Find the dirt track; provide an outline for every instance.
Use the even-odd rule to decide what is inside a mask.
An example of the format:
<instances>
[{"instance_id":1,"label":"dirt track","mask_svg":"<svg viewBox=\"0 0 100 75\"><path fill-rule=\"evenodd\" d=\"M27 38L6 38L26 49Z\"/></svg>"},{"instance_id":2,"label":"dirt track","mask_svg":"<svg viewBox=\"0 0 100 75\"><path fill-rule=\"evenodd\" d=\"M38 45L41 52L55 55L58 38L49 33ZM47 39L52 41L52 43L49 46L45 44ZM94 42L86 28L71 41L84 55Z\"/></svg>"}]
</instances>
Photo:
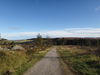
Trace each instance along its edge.
<instances>
[{"instance_id":1,"label":"dirt track","mask_svg":"<svg viewBox=\"0 0 100 75\"><path fill-rule=\"evenodd\" d=\"M55 47L51 49L42 60L41 60L31 68L23 75L64 75L63 70L61 69L58 57L56 50L56 47Z\"/></svg>"}]
</instances>

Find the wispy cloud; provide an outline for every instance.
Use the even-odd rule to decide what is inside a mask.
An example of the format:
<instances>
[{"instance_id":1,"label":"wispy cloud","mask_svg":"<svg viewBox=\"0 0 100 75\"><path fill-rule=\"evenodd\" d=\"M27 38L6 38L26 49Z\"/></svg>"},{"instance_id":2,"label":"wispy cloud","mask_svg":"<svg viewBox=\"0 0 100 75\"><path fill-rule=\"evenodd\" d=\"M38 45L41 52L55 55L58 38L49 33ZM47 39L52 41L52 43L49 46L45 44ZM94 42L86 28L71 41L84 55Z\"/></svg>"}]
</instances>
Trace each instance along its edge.
<instances>
[{"instance_id":1,"label":"wispy cloud","mask_svg":"<svg viewBox=\"0 0 100 75\"><path fill-rule=\"evenodd\" d=\"M69 28L64 30L67 30L65 31L77 32L96 32L100 31L100 28Z\"/></svg>"},{"instance_id":2,"label":"wispy cloud","mask_svg":"<svg viewBox=\"0 0 100 75\"><path fill-rule=\"evenodd\" d=\"M99 11L100 10L100 6L98 6L98 7L94 9L97 11Z\"/></svg>"},{"instance_id":3,"label":"wispy cloud","mask_svg":"<svg viewBox=\"0 0 100 75\"><path fill-rule=\"evenodd\" d=\"M51 31L39 32L26 32L12 33L6 33L2 34L2 37L9 39L24 39L36 37L37 34L39 33L44 37L48 35L51 37L100 37L100 28L66 28L68 29L58 30Z\"/></svg>"},{"instance_id":4,"label":"wispy cloud","mask_svg":"<svg viewBox=\"0 0 100 75\"><path fill-rule=\"evenodd\" d=\"M16 30L20 29L16 27L11 27L10 29Z\"/></svg>"}]
</instances>

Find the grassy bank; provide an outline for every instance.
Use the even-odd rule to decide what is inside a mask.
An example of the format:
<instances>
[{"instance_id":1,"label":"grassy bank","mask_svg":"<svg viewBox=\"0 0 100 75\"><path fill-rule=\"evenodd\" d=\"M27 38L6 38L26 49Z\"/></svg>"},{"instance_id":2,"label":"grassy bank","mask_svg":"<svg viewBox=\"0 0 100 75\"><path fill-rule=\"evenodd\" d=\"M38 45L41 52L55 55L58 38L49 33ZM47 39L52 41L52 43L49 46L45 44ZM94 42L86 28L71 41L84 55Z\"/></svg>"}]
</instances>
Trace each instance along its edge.
<instances>
[{"instance_id":1,"label":"grassy bank","mask_svg":"<svg viewBox=\"0 0 100 75\"><path fill-rule=\"evenodd\" d=\"M64 62L64 64L65 62L67 66L68 65L70 69L78 75L100 75L100 57L98 56L94 53L89 52L85 49L80 48L82 47L72 46L63 46L59 47L58 51L60 55Z\"/></svg>"},{"instance_id":2,"label":"grassy bank","mask_svg":"<svg viewBox=\"0 0 100 75\"><path fill-rule=\"evenodd\" d=\"M0 53L0 68L1 66L0 71L0 75L9 75L7 74L12 75L21 75L33 65L37 62L47 53L49 49L47 49L43 51L34 52L36 51L29 51L31 50L27 51L29 50L17 51L13 51L1 50Z\"/></svg>"}]
</instances>

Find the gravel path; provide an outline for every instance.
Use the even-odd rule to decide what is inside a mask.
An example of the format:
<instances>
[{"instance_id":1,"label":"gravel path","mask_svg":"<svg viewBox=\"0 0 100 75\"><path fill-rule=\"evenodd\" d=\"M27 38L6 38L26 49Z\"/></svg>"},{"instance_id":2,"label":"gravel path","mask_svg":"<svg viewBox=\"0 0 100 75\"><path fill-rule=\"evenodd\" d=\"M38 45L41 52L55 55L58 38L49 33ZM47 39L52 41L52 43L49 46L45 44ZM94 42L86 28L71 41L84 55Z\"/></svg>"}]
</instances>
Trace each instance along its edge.
<instances>
[{"instance_id":1,"label":"gravel path","mask_svg":"<svg viewBox=\"0 0 100 75\"><path fill-rule=\"evenodd\" d=\"M53 48L48 52L44 58L40 60L40 61L27 71L24 75L64 75L63 72L63 70L61 69L59 61L56 50L56 47Z\"/></svg>"}]
</instances>

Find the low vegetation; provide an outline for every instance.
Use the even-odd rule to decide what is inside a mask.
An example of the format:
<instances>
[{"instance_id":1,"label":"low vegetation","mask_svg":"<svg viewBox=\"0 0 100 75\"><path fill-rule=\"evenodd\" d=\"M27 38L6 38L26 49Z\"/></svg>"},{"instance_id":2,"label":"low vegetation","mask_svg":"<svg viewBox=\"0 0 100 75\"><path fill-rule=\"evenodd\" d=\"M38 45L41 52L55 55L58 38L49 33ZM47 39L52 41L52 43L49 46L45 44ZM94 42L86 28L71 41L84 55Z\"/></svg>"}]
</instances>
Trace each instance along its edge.
<instances>
[{"instance_id":1,"label":"low vegetation","mask_svg":"<svg viewBox=\"0 0 100 75\"><path fill-rule=\"evenodd\" d=\"M6 50L0 50L0 67L3 67L1 68L0 69L0 75L5 74L5 75L9 74L16 75L22 75L23 71L24 72L30 67L34 64L44 56L48 50L48 49L43 50L45 51L40 51L26 50L10 50L12 51Z\"/></svg>"},{"instance_id":2,"label":"low vegetation","mask_svg":"<svg viewBox=\"0 0 100 75\"><path fill-rule=\"evenodd\" d=\"M58 51L60 55L64 62L65 64L66 62L66 66L67 64L72 72L73 70L73 72L77 74L75 75L100 75L100 57L98 53L98 50L100 53L100 48L93 48L92 49L94 49L94 51L90 51L91 49L89 46L87 49L86 47L74 46L60 46L58 49Z\"/></svg>"},{"instance_id":3,"label":"low vegetation","mask_svg":"<svg viewBox=\"0 0 100 75\"><path fill-rule=\"evenodd\" d=\"M41 35L39 33L37 37L35 40L27 41L23 40L25 41L20 40L22 41L17 41L17 43L13 41L7 42L9 41L5 39L1 39L0 42L1 46L0 44L0 75L24 75L22 74L26 71L33 65L43 57L52 45L50 43L49 45L49 40L43 40Z\"/></svg>"},{"instance_id":4,"label":"low vegetation","mask_svg":"<svg viewBox=\"0 0 100 75\"><path fill-rule=\"evenodd\" d=\"M1 39L0 42L0 71L0 75L21 75L30 67L38 61L45 55L49 48L53 45L59 45L58 52L66 65L68 65L71 71L72 71L78 75L100 75L100 43L100 38L52 38L46 37L48 38L42 38L42 37L39 33L36 38L25 40L14 41L10 41L6 39ZM60 46L61 45L63 46Z\"/></svg>"}]
</instances>

